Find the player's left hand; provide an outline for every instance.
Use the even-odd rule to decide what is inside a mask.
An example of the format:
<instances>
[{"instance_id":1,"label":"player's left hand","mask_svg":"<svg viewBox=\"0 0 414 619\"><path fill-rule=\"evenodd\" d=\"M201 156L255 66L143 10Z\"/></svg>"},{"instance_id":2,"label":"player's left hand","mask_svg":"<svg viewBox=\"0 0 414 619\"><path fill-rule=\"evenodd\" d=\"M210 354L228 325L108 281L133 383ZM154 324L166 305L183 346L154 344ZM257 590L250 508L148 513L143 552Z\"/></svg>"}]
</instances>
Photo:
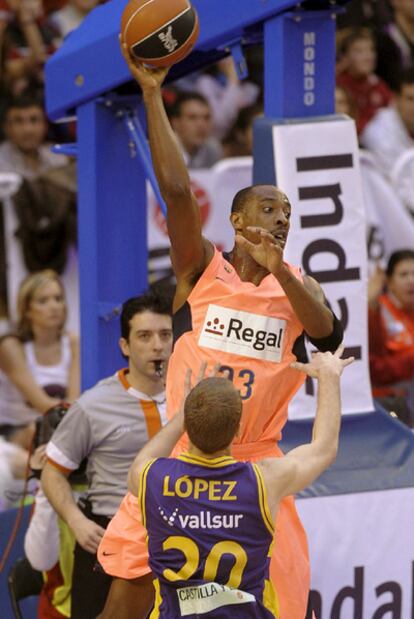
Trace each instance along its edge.
<instances>
[{"instance_id":1,"label":"player's left hand","mask_svg":"<svg viewBox=\"0 0 414 619\"><path fill-rule=\"evenodd\" d=\"M184 414L184 407L186 398L194 387L205 378L218 376L220 373L220 363L216 363L213 367L208 373L207 368L208 365L206 361L203 361L200 366L198 372L193 381L193 373L191 368L187 368L184 380L184 384L183 397L182 402L178 412L182 417Z\"/></svg>"},{"instance_id":2,"label":"player's left hand","mask_svg":"<svg viewBox=\"0 0 414 619\"><path fill-rule=\"evenodd\" d=\"M139 84L143 93L159 89L163 83L170 68L163 68L151 67L138 62L138 60L134 59L129 51L125 42L121 35L119 35L119 40L122 54L132 75Z\"/></svg>"},{"instance_id":3,"label":"player's left hand","mask_svg":"<svg viewBox=\"0 0 414 619\"><path fill-rule=\"evenodd\" d=\"M351 364L356 359L353 357L349 357L345 359L341 358L344 351L344 346L342 343L334 353L328 352L321 352L315 353L309 363L304 363L296 362L292 363L290 367L304 372L310 377L319 379L323 376L335 376L340 377L345 367Z\"/></svg>"},{"instance_id":4,"label":"player's left hand","mask_svg":"<svg viewBox=\"0 0 414 619\"><path fill-rule=\"evenodd\" d=\"M265 268L271 273L277 276L283 266L283 248L274 236L268 231L263 228L257 227L247 227L248 231L252 234L252 238L257 240L257 242L252 242L240 235L236 235L235 239L238 246L246 250L255 261L261 266Z\"/></svg>"},{"instance_id":5,"label":"player's left hand","mask_svg":"<svg viewBox=\"0 0 414 619\"><path fill-rule=\"evenodd\" d=\"M208 364L205 360L201 364L193 382L193 373L190 367L187 369L184 382L184 400L195 386L204 379L210 377L217 377L220 373L220 363L218 362L212 367L210 371L207 371Z\"/></svg>"}]
</instances>

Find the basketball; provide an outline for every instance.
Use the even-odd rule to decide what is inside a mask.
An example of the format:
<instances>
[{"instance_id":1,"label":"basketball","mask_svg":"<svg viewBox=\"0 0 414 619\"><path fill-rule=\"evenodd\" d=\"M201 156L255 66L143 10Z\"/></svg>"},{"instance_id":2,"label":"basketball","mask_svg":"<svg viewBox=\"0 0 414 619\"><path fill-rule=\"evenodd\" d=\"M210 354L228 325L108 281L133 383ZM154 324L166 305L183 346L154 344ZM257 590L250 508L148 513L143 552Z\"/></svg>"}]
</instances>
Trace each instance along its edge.
<instances>
[{"instance_id":1,"label":"basketball","mask_svg":"<svg viewBox=\"0 0 414 619\"><path fill-rule=\"evenodd\" d=\"M157 67L168 67L178 62L187 56L194 46L198 36L199 26L197 13L188 0L131 0L124 10L121 22L121 31L125 42L134 57L141 62Z\"/></svg>"}]
</instances>

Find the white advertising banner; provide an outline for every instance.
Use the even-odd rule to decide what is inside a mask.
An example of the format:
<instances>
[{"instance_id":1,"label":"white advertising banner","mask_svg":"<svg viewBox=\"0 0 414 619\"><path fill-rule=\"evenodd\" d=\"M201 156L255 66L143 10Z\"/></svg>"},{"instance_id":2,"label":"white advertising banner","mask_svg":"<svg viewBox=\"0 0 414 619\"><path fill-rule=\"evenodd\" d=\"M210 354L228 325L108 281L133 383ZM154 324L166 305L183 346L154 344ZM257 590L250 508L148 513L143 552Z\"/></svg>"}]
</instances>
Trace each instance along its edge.
<instances>
[{"instance_id":1,"label":"white advertising banner","mask_svg":"<svg viewBox=\"0 0 414 619\"><path fill-rule=\"evenodd\" d=\"M414 547L413 514L414 488L401 489L322 497L298 500L296 504L303 524L307 532L311 561L311 582L313 606L318 619L414 619Z\"/></svg>"},{"instance_id":2,"label":"white advertising banner","mask_svg":"<svg viewBox=\"0 0 414 619\"><path fill-rule=\"evenodd\" d=\"M367 317L367 273L366 228L360 176L358 146L353 120L337 120L339 121L281 125L273 126L273 141L277 183L288 196L293 206L290 232L284 256L288 261L302 267L303 271L319 281L333 310L345 325L346 332L345 336L346 354L355 356L356 362L345 371L342 384L342 400L344 412L353 413L373 410L368 365ZM310 378L290 406L289 413L290 418L307 417L315 411L315 388Z\"/></svg>"}]
</instances>

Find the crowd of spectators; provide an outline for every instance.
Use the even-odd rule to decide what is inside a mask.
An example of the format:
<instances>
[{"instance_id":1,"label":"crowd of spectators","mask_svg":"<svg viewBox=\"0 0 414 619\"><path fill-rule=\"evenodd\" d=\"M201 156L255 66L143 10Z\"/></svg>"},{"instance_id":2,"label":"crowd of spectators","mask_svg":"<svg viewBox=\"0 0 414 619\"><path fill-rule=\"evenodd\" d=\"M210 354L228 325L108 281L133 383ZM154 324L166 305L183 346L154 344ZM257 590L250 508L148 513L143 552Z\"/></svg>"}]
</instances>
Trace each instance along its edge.
<instances>
[{"instance_id":1,"label":"crowd of spectators","mask_svg":"<svg viewBox=\"0 0 414 619\"><path fill-rule=\"evenodd\" d=\"M352 0L348 5L346 14L340 17L337 38L337 88L335 98L337 112L347 114L355 119L360 145L370 153L372 162L391 187L397 199L413 214L414 194L414 0ZM409 426L414 428L414 330L414 302L413 242L409 247L396 247L394 252L386 257L371 275L368 289L369 311L369 345L371 378L374 397Z\"/></svg>"}]
</instances>

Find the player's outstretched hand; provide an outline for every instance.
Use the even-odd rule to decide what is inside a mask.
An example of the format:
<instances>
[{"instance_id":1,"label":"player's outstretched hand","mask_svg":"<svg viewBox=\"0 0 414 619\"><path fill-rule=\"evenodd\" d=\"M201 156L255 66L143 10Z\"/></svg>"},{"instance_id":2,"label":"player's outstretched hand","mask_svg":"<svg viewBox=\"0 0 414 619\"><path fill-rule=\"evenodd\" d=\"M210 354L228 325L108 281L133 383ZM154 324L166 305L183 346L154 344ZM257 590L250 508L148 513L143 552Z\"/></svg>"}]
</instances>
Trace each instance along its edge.
<instances>
[{"instance_id":1,"label":"player's outstretched hand","mask_svg":"<svg viewBox=\"0 0 414 619\"><path fill-rule=\"evenodd\" d=\"M291 364L292 368L305 372L309 376L313 378L319 378L323 375L330 376L340 376L346 366L350 365L354 361L354 357L349 357L345 359L341 358L345 347L341 344L335 353L327 352L322 353L320 352L314 354L311 361L308 363L295 362Z\"/></svg>"},{"instance_id":2,"label":"player's outstretched hand","mask_svg":"<svg viewBox=\"0 0 414 619\"><path fill-rule=\"evenodd\" d=\"M139 62L132 57L125 42L120 33L119 38L121 51L131 73L142 89L143 93L160 88L165 79L169 69L167 68L160 68L150 67Z\"/></svg>"},{"instance_id":3,"label":"player's outstretched hand","mask_svg":"<svg viewBox=\"0 0 414 619\"><path fill-rule=\"evenodd\" d=\"M200 365L198 372L195 376L195 378L193 381L193 373L191 368L187 368L184 380L184 386L182 402L177 414L183 417L184 415L184 409L185 401L191 390L200 382L205 378L210 377L214 377L220 375L220 363L216 363L210 371L211 372L207 372L207 362L203 361Z\"/></svg>"},{"instance_id":4,"label":"player's outstretched hand","mask_svg":"<svg viewBox=\"0 0 414 619\"><path fill-rule=\"evenodd\" d=\"M235 239L238 246L246 250L257 263L265 268L276 276L283 264L283 251L284 241L279 240L268 231L259 227L248 227L248 230L251 234L253 242L240 235L236 235Z\"/></svg>"},{"instance_id":5,"label":"player's outstretched hand","mask_svg":"<svg viewBox=\"0 0 414 619\"><path fill-rule=\"evenodd\" d=\"M220 370L220 365L221 365L218 361L208 373L207 370L207 362L203 361L200 365L198 372L195 376L195 380L193 382L193 374L191 368L187 369L184 382L184 400L195 386L204 379L210 377L215 377L221 375Z\"/></svg>"}]
</instances>

